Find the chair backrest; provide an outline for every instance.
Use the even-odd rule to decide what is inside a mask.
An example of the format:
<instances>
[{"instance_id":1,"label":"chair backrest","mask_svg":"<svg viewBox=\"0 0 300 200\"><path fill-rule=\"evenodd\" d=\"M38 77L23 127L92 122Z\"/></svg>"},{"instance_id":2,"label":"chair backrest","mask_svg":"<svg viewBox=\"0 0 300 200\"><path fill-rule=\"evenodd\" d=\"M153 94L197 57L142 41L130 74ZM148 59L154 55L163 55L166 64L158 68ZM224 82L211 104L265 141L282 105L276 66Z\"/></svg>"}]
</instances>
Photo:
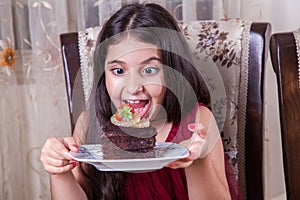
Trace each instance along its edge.
<instances>
[{"instance_id":1,"label":"chair backrest","mask_svg":"<svg viewBox=\"0 0 300 200\"><path fill-rule=\"evenodd\" d=\"M300 94L299 77L300 79L299 57L297 53L297 44L293 32L285 32L283 33L275 33L271 36L270 43L270 53L274 71L276 72L278 90L279 104L282 143L283 157L286 191L288 199L299 199L300 195L300 168L299 166L300 160ZM298 47L298 51L300 51L299 46Z\"/></svg>"},{"instance_id":2,"label":"chair backrest","mask_svg":"<svg viewBox=\"0 0 300 200\"><path fill-rule=\"evenodd\" d=\"M80 71L80 59L78 41L78 32L74 32L70 33L60 34L61 45L61 49L63 61L64 70L67 92L68 101L70 116L70 121L72 132L73 132L75 125L76 121L76 117L74 115L74 106L79 104L73 104L73 93L74 95L73 89L75 84L75 80L82 77L78 76L78 74ZM80 97L75 99L79 101L82 100L83 103L83 90L82 81L78 81L78 84L76 84L76 87L78 87L79 94L77 95ZM80 93L81 90L81 95Z\"/></svg>"},{"instance_id":3,"label":"chair backrest","mask_svg":"<svg viewBox=\"0 0 300 200\"><path fill-rule=\"evenodd\" d=\"M253 23L251 27L249 61L248 87L246 120L245 135L245 165L246 177L247 199L263 199L263 136L264 132L263 121L264 99L263 97L264 91L264 75L265 65L268 53L268 48L271 31L271 25L268 23Z\"/></svg>"},{"instance_id":4,"label":"chair backrest","mask_svg":"<svg viewBox=\"0 0 300 200\"><path fill-rule=\"evenodd\" d=\"M263 199L263 129L263 79L264 69L268 47L268 43L271 30L270 23L251 23L249 33L245 41L248 42L248 48L247 55L243 55L246 59L239 62L245 62L247 66L247 75L244 79L248 82L248 86L245 91L246 97L245 113L240 114L245 118L245 123L243 127L239 128L238 139L239 140L235 146L239 149L231 162L235 162L234 159L239 159L238 175L244 196L248 199ZM83 109L81 108L75 108L78 103L74 104L72 101L74 83L78 80L81 81L81 78L76 78L78 73L81 69L80 55L79 50L78 43L80 32L74 33L66 33L60 35L61 43L61 47L67 87L67 92L70 108L70 115L72 128L74 128L76 117L74 114L74 109ZM232 111L232 103L227 95L227 113L238 111L236 110ZM78 91L76 95L81 96L82 102L78 105L84 105L84 92ZM231 82L226 82L225 85L230 94ZM224 66L221 64L223 68L229 68L228 62L226 61ZM79 88L78 90L82 90L84 86L82 84L78 84ZM226 23L225 21L215 21L220 24ZM223 142L225 143L234 138L228 138ZM234 53L227 52L231 57ZM228 27L228 31L229 33L232 27ZM224 123L230 123L229 119L229 121ZM203 26L202 22L199 23Z\"/></svg>"}]
</instances>

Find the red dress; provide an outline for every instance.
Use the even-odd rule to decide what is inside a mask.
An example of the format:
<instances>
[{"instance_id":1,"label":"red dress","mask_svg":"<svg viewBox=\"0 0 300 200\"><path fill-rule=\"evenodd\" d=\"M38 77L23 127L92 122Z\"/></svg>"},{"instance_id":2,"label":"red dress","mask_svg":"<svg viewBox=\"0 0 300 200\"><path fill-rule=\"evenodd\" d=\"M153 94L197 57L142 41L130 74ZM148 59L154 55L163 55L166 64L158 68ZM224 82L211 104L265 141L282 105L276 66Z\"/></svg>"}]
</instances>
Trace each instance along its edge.
<instances>
[{"instance_id":1,"label":"red dress","mask_svg":"<svg viewBox=\"0 0 300 200\"><path fill-rule=\"evenodd\" d=\"M184 169L173 169L165 167L159 170L149 172L139 173L126 173L126 184L125 189L123 192L124 199L135 200L157 200L155 199L164 200L188 200L188 193L186 177ZM197 109L195 109L190 113L182 120L181 125L177 124L173 124L173 125L165 142L175 141L189 138L191 134L187 127L189 123L194 123ZM234 177L232 170L229 163L226 163L226 173L229 172L227 177L230 188L232 199L240 199L241 196L239 191L237 182Z\"/></svg>"}]
</instances>

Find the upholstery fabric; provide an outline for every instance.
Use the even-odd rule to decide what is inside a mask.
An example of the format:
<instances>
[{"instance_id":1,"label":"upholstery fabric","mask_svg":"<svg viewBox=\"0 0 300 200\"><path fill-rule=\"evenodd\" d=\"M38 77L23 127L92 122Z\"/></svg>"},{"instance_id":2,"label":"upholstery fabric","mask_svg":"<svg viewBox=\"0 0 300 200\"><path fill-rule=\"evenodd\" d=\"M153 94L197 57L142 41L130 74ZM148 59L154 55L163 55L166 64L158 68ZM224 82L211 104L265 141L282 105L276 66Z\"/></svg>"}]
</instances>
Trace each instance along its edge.
<instances>
[{"instance_id":1,"label":"upholstery fabric","mask_svg":"<svg viewBox=\"0 0 300 200\"><path fill-rule=\"evenodd\" d=\"M198 21L192 22L183 26L183 32L187 38L187 40L190 45L201 68L211 93L212 102L211 106L222 135L225 153L228 155L240 182L245 182L244 163L245 159L244 138L246 103L247 104L248 71L249 37L251 22L247 21L238 20L216 21L210 20L208 21ZM221 85L215 75L219 73L223 81ZM224 95L221 87L223 83L225 88L225 93ZM218 69L217 72L214 68Z\"/></svg>"},{"instance_id":2,"label":"upholstery fabric","mask_svg":"<svg viewBox=\"0 0 300 200\"><path fill-rule=\"evenodd\" d=\"M97 26L96 27L88 28L82 31L78 32L79 55L80 55L81 72L84 96L85 100L86 108L88 105L88 99L90 95L93 83L93 54L95 49L95 45L97 38L97 36L101 29L101 27Z\"/></svg>"}]
</instances>

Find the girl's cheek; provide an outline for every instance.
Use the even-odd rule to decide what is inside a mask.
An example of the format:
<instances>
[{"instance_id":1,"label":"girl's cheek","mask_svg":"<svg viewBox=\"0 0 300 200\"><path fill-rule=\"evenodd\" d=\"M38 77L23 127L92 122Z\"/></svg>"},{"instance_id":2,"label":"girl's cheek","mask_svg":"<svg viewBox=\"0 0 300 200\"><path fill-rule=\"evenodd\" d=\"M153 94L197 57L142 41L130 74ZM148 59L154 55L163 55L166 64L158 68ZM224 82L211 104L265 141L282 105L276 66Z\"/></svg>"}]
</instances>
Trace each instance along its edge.
<instances>
[{"instance_id":1,"label":"girl's cheek","mask_svg":"<svg viewBox=\"0 0 300 200\"><path fill-rule=\"evenodd\" d=\"M163 101L165 96L166 90L166 88L162 85L161 84L159 85L155 84L157 85L151 85L151 86L149 85L147 89L147 90L149 93L152 99L153 103L158 104L162 104Z\"/></svg>"},{"instance_id":2,"label":"girl's cheek","mask_svg":"<svg viewBox=\"0 0 300 200\"><path fill-rule=\"evenodd\" d=\"M121 92L121 87L120 87L121 85L117 79L113 79L111 76L107 76L106 79L106 88L109 95L114 104L116 105L116 100L120 100Z\"/></svg>"}]
</instances>

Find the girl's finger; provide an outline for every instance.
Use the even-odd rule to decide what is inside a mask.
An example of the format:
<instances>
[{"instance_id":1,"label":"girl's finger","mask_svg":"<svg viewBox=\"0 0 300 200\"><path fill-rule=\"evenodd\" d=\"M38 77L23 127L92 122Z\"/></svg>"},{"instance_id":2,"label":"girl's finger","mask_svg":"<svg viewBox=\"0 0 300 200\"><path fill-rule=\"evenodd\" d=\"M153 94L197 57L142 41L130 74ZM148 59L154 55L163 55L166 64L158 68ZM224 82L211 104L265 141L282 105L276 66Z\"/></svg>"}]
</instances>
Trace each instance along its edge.
<instances>
[{"instance_id":1,"label":"girl's finger","mask_svg":"<svg viewBox=\"0 0 300 200\"><path fill-rule=\"evenodd\" d=\"M62 167L68 165L72 162L74 162L74 160L60 159L56 159L52 157L47 157L45 160L45 165L51 165L55 167Z\"/></svg>"},{"instance_id":2,"label":"girl's finger","mask_svg":"<svg viewBox=\"0 0 300 200\"><path fill-rule=\"evenodd\" d=\"M194 138L194 139L191 144L190 144L188 148L189 152L189 157L188 155L187 159L194 160L198 159L200 157L202 150L203 144L204 146L205 139L198 135L199 134L194 134L197 135Z\"/></svg>"},{"instance_id":3,"label":"girl's finger","mask_svg":"<svg viewBox=\"0 0 300 200\"><path fill-rule=\"evenodd\" d=\"M53 165L47 165L46 164L45 169L48 173L57 174L67 172L71 170L77 166L79 164L76 162L70 162L69 164L61 167L51 166Z\"/></svg>"},{"instance_id":4,"label":"girl's finger","mask_svg":"<svg viewBox=\"0 0 300 200\"><path fill-rule=\"evenodd\" d=\"M69 160L66 158L67 157L56 152L51 149L47 148L43 148L41 151L41 160L43 163L50 159L57 160Z\"/></svg>"},{"instance_id":5,"label":"girl's finger","mask_svg":"<svg viewBox=\"0 0 300 200\"><path fill-rule=\"evenodd\" d=\"M70 143L68 139L69 138L56 138L52 137L54 138L50 138L47 140L45 145L52 150L47 151L50 153L51 152L53 156L56 155L60 155L60 159L67 159L71 160L72 159L69 154L70 149L70 145L76 152L78 149L78 147L76 148L71 145L73 144L72 142ZM58 159L58 156L57 157Z\"/></svg>"},{"instance_id":6,"label":"girl's finger","mask_svg":"<svg viewBox=\"0 0 300 200\"><path fill-rule=\"evenodd\" d=\"M78 146L74 138L72 137L67 137L63 138L64 143L66 147L68 147L69 150L75 152L79 151L78 150Z\"/></svg>"},{"instance_id":7,"label":"girl's finger","mask_svg":"<svg viewBox=\"0 0 300 200\"><path fill-rule=\"evenodd\" d=\"M201 123L192 123L188 124L188 126L189 131L190 131L194 133L197 133L200 137L204 138L206 136L207 132L207 130L205 126Z\"/></svg>"},{"instance_id":8,"label":"girl's finger","mask_svg":"<svg viewBox=\"0 0 300 200\"><path fill-rule=\"evenodd\" d=\"M190 166L193 162L193 160L188 160L180 159L182 160L178 160L171 163L166 166L167 167L174 169L182 168L186 168Z\"/></svg>"}]
</instances>

